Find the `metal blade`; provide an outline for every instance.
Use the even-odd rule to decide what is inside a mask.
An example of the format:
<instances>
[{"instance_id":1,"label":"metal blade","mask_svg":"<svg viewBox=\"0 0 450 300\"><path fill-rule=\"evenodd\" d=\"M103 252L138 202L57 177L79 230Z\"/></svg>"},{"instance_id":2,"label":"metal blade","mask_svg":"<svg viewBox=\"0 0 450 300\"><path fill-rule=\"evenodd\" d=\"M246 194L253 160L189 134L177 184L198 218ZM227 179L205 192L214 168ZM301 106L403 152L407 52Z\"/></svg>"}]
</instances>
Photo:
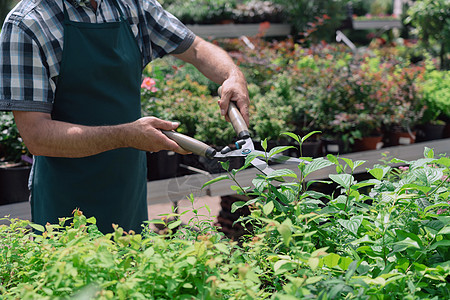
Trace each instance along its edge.
<instances>
[{"instance_id":1,"label":"metal blade","mask_svg":"<svg viewBox=\"0 0 450 300\"><path fill-rule=\"evenodd\" d=\"M258 158L254 158L251 162L252 165L256 168L262 172L266 175L269 175L276 170L272 169L266 162Z\"/></svg>"},{"instance_id":2,"label":"metal blade","mask_svg":"<svg viewBox=\"0 0 450 300\"><path fill-rule=\"evenodd\" d=\"M303 163L308 164L309 162L301 159L284 155L280 154L276 154L272 156L268 159L271 161L282 164L298 164ZM253 154L262 155L264 158L266 154L266 153L262 151L257 150L253 150L252 152Z\"/></svg>"}]
</instances>

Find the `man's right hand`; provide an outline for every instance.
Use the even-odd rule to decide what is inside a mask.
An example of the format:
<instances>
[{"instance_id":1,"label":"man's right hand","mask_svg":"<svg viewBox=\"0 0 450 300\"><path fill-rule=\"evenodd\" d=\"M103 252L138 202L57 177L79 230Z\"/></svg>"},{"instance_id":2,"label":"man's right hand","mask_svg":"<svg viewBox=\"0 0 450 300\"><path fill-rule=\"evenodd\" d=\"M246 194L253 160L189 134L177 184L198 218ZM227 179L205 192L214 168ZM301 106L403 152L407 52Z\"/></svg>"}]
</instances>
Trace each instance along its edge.
<instances>
[{"instance_id":1,"label":"man's right hand","mask_svg":"<svg viewBox=\"0 0 450 300\"><path fill-rule=\"evenodd\" d=\"M129 137L133 140L130 141L134 148L147 151L156 152L162 150L171 150L181 154L190 154L182 148L175 142L162 133L161 130L165 130L169 131L174 130L179 126L179 123L164 120L154 117L143 117L130 124L133 134Z\"/></svg>"}]
</instances>

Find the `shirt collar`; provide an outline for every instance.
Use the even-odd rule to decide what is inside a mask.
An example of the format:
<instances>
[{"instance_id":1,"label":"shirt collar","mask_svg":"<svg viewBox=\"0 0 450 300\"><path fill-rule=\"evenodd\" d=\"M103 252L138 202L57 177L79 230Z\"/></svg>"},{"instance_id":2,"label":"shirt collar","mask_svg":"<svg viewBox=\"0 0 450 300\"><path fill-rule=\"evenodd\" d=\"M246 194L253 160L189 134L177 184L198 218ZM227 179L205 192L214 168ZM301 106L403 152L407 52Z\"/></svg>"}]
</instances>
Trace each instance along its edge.
<instances>
[{"instance_id":1,"label":"shirt collar","mask_svg":"<svg viewBox=\"0 0 450 300\"><path fill-rule=\"evenodd\" d=\"M76 7L82 6L86 7L89 6L89 7L91 6L90 1L91 0L70 0L71 3Z\"/></svg>"}]
</instances>

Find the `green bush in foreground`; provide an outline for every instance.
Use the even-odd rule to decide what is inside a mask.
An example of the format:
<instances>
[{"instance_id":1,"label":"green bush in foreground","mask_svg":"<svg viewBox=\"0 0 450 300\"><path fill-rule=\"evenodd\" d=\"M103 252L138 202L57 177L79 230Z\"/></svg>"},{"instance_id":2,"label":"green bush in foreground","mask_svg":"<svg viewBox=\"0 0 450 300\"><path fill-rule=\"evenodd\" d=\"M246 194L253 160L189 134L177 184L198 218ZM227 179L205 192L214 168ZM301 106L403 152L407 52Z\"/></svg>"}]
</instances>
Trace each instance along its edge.
<instances>
[{"instance_id":1,"label":"green bush in foreground","mask_svg":"<svg viewBox=\"0 0 450 300\"><path fill-rule=\"evenodd\" d=\"M234 210L246 204L250 206L251 215L239 221L252 223L253 232L237 243L226 239L214 229L211 222L193 223L172 232L181 223L177 220L169 224L169 234L161 236L145 228L142 234L126 233L118 227L113 234L103 235L96 230L94 218L86 218L80 211L75 211L71 226L48 225L44 228L25 221L13 219L9 226L0 226L0 299L51 299L55 298L94 299L449 299L450 249L449 183L450 157L435 157L433 150L426 148L424 158L411 162L394 159L389 162L401 167L392 167L388 164L380 165L368 170L374 179L357 182L352 174L365 163L330 155L326 158L307 159L309 164L300 163L297 174L288 169L278 170L269 176L259 175L253 181L253 187L241 187L235 177L239 170L231 170L209 182L205 186L221 180L233 180L236 184L232 189L248 196L248 203L234 203ZM336 169L327 182L338 187L332 197L311 189L313 180L307 180L311 173L324 168ZM267 152L268 157L286 148L280 146ZM27 224L44 233L37 235L27 230ZM306 139L287 133L301 144ZM249 156L243 169L247 167L253 158Z\"/></svg>"}]
</instances>

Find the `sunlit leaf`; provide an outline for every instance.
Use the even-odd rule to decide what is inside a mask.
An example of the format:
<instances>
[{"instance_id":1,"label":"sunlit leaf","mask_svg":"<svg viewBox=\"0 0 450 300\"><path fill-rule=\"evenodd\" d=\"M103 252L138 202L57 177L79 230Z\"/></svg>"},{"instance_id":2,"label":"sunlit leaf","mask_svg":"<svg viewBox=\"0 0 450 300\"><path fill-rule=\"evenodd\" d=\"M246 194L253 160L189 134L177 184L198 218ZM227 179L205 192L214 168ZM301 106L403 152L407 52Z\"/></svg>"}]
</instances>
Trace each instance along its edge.
<instances>
[{"instance_id":1,"label":"sunlit leaf","mask_svg":"<svg viewBox=\"0 0 450 300\"><path fill-rule=\"evenodd\" d=\"M263 206L263 211L265 215L269 215L273 210L274 209L274 205L273 201L271 201L267 203Z\"/></svg>"},{"instance_id":2,"label":"sunlit leaf","mask_svg":"<svg viewBox=\"0 0 450 300\"><path fill-rule=\"evenodd\" d=\"M202 189L207 186L220 181L230 179L228 176L229 175L222 175L220 176L219 176L209 181L204 184L203 183Z\"/></svg>"},{"instance_id":3,"label":"sunlit leaf","mask_svg":"<svg viewBox=\"0 0 450 300\"><path fill-rule=\"evenodd\" d=\"M322 258L324 259L323 260L324 264L330 268L332 268L338 266L339 261L341 257L341 256L337 255L339 254L331 253L329 254Z\"/></svg>"},{"instance_id":4,"label":"sunlit leaf","mask_svg":"<svg viewBox=\"0 0 450 300\"><path fill-rule=\"evenodd\" d=\"M301 139L302 143L306 141L308 138L317 133L321 133L321 131L313 131L307 134Z\"/></svg>"},{"instance_id":5,"label":"sunlit leaf","mask_svg":"<svg viewBox=\"0 0 450 300\"><path fill-rule=\"evenodd\" d=\"M267 178L269 179L273 179L279 177L288 177L297 178L297 176L294 171L293 171L289 169L279 169L281 170L276 170L271 173Z\"/></svg>"},{"instance_id":6,"label":"sunlit leaf","mask_svg":"<svg viewBox=\"0 0 450 300\"><path fill-rule=\"evenodd\" d=\"M363 220L363 216L354 216L349 219L350 220L345 220L341 219L337 221L346 229L352 233L356 236L359 228Z\"/></svg>"},{"instance_id":7,"label":"sunlit leaf","mask_svg":"<svg viewBox=\"0 0 450 300\"><path fill-rule=\"evenodd\" d=\"M352 175L348 174L331 174L330 173L329 178L338 184L346 189L349 189L351 185L354 181L354 177Z\"/></svg>"},{"instance_id":8,"label":"sunlit leaf","mask_svg":"<svg viewBox=\"0 0 450 300\"><path fill-rule=\"evenodd\" d=\"M293 146L279 146L272 148L268 154L268 156L269 158L275 155L283 152L289 149L296 148Z\"/></svg>"},{"instance_id":9,"label":"sunlit leaf","mask_svg":"<svg viewBox=\"0 0 450 300\"><path fill-rule=\"evenodd\" d=\"M334 164L333 163L323 158L315 158L317 159L313 159L310 163L305 166L304 170L304 174L303 174L305 177L313 172L317 171L319 170L330 166Z\"/></svg>"},{"instance_id":10,"label":"sunlit leaf","mask_svg":"<svg viewBox=\"0 0 450 300\"><path fill-rule=\"evenodd\" d=\"M289 132L284 132L282 133L281 134L281 135L285 135L290 137L299 143L300 143L300 137L297 135L293 133Z\"/></svg>"},{"instance_id":11,"label":"sunlit leaf","mask_svg":"<svg viewBox=\"0 0 450 300\"><path fill-rule=\"evenodd\" d=\"M425 147L424 150L424 157L427 158L434 158L434 150L431 148Z\"/></svg>"}]
</instances>

